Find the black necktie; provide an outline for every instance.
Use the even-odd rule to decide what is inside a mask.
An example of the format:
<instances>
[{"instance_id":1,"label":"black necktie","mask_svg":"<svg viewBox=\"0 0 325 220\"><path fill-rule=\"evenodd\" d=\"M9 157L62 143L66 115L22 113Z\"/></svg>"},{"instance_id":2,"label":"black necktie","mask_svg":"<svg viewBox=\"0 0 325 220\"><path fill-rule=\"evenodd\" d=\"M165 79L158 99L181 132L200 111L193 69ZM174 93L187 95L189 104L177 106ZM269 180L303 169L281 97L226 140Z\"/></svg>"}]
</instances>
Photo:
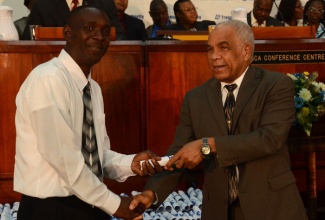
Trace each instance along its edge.
<instances>
[{"instance_id":1,"label":"black necktie","mask_svg":"<svg viewBox=\"0 0 325 220\"><path fill-rule=\"evenodd\" d=\"M224 107L225 114L228 131L228 134L231 134L232 122L232 116L235 104L235 98L233 92L236 88L237 86L236 84L232 84L230 85L225 85L225 86L228 91L226 98L225 104Z\"/></svg>"},{"instance_id":2,"label":"black necktie","mask_svg":"<svg viewBox=\"0 0 325 220\"><path fill-rule=\"evenodd\" d=\"M229 85L225 85L225 86L228 91L224 107L225 114L228 131L228 135L232 135L232 117L235 105L235 98L233 92L236 88L237 86L236 84L233 84ZM237 165L232 165L227 168L228 178L229 198L229 204L231 204L237 197L238 193L238 189L239 175Z\"/></svg>"},{"instance_id":3,"label":"black necktie","mask_svg":"<svg viewBox=\"0 0 325 220\"><path fill-rule=\"evenodd\" d=\"M99 157L96 139L95 128L94 129L93 117L92 110L93 112L92 106L90 88L90 83L88 82L84 89L83 96L84 110L84 114L82 132L82 152L85 159L85 162L87 165L98 178L102 180L102 172Z\"/></svg>"}]
</instances>

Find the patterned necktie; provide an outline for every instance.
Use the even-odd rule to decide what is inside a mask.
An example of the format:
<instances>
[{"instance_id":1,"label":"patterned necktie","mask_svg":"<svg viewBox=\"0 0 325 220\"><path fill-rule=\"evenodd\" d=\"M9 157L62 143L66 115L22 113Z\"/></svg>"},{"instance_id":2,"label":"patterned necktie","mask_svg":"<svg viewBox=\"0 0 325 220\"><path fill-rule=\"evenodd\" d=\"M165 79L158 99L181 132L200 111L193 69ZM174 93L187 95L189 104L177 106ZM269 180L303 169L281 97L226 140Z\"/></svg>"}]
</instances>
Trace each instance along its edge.
<instances>
[{"instance_id":1,"label":"patterned necktie","mask_svg":"<svg viewBox=\"0 0 325 220\"><path fill-rule=\"evenodd\" d=\"M90 89L90 84L88 81L88 83L84 89L83 96L84 110L84 114L82 132L82 153L85 159L85 162L87 165L98 178L102 180L102 173L98 152L95 130L93 121L91 96Z\"/></svg>"},{"instance_id":2,"label":"patterned necktie","mask_svg":"<svg viewBox=\"0 0 325 220\"><path fill-rule=\"evenodd\" d=\"M236 84L232 84L230 85L225 85L225 86L228 91L224 107L225 114L228 131L228 135L232 134L231 128L232 130L232 117L235 104L235 98L233 92L236 88L237 86ZM237 165L232 165L227 168L228 177L229 199L229 204L231 204L236 199L238 194L238 190L239 174Z\"/></svg>"},{"instance_id":3,"label":"patterned necktie","mask_svg":"<svg viewBox=\"0 0 325 220\"><path fill-rule=\"evenodd\" d=\"M72 6L71 11L78 7L78 0L72 0Z\"/></svg>"}]
</instances>

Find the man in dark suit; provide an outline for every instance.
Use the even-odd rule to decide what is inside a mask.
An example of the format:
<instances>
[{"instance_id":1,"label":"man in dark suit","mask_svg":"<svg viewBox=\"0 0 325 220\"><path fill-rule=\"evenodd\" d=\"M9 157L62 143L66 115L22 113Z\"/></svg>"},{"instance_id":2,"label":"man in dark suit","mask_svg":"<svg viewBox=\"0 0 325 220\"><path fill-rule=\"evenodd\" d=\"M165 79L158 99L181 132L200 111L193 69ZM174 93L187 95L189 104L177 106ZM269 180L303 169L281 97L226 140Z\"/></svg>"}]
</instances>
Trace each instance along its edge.
<instances>
[{"instance_id":1,"label":"man in dark suit","mask_svg":"<svg viewBox=\"0 0 325 220\"><path fill-rule=\"evenodd\" d=\"M62 27L67 24L67 19L71 9L71 5L68 5L67 0L36 0L34 3L30 13L28 22L23 34L23 40L31 40L30 34L29 25L40 25L46 27ZM116 29L116 34L117 40L121 40L125 39L124 32L117 13L113 0L79 0L78 6L83 5L88 5L96 7L104 10L108 16L110 20L110 25Z\"/></svg>"},{"instance_id":2,"label":"man in dark suit","mask_svg":"<svg viewBox=\"0 0 325 220\"><path fill-rule=\"evenodd\" d=\"M149 14L153 21L153 24L148 26L146 29L148 38L156 38L157 36L157 32L159 29L160 31L162 27L171 25L172 23L169 18L167 5L166 4L164 1L165 0L152 0L150 4L150 9Z\"/></svg>"},{"instance_id":3,"label":"man in dark suit","mask_svg":"<svg viewBox=\"0 0 325 220\"><path fill-rule=\"evenodd\" d=\"M126 35L126 39L129 40L140 40L145 41L147 37L146 35L146 31L145 26L142 20L139 19L129 15L125 13L126 8L127 10L128 4L128 0L114 0L116 8L118 12L119 17L124 30L124 34Z\"/></svg>"},{"instance_id":4,"label":"man in dark suit","mask_svg":"<svg viewBox=\"0 0 325 220\"><path fill-rule=\"evenodd\" d=\"M160 205L175 188L178 182L187 169L192 169L202 162L204 173L202 214L202 220L308 220L305 211L297 186L295 178L290 168L290 159L286 142L289 131L295 117L294 98L294 85L292 79L285 75L277 72L272 72L250 65L253 60L254 42L254 36L250 27L243 22L236 20L230 20L218 24L210 34L207 47L209 61L214 77L186 94L180 112L180 121L175 134L174 142L167 152L167 155L174 155L165 166L166 171L151 177L147 183L144 192L136 197L131 204L131 208L136 207L139 202L145 204L147 208L152 204ZM227 108L223 106L230 106L231 100L235 101L234 108ZM228 87L233 87L233 92L228 92Z\"/></svg>"},{"instance_id":5,"label":"man in dark suit","mask_svg":"<svg viewBox=\"0 0 325 220\"><path fill-rule=\"evenodd\" d=\"M197 21L198 17L197 11L196 8L193 3L189 0L177 0L174 4L173 8L176 19L176 24L174 24L167 26L166 26L161 29L168 30L174 30L195 31L207 31L209 25L215 25L214 21L205 20L201 21Z\"/></svg>"},{"instance_id":6,"label":"man in dark suit","mask_svg":"<svg viewBox=\"0 0 325 220\"><path fill-rule=\"evenodd\" d=\"M274 18L270 17L270 15L273 5L273 0L254 0L253 10L247 14L247 22L249 26L259 26L263 27L268 26L284 26L284 24Z\"/></svg>"}]
</instances>

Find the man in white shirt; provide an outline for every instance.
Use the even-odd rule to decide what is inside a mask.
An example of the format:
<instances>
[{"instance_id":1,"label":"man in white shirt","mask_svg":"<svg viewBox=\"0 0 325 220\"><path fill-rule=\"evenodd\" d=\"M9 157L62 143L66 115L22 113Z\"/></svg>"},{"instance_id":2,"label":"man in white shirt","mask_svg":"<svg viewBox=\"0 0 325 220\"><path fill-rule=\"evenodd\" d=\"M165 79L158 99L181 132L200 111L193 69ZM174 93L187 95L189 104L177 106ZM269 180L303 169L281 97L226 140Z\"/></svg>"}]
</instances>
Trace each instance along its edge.
<instances>
[{"instance_id":1,"label":"man in white shirt","mask_svg":"<svg viewBox=\"0 0 325 220\"><path fill-rule=\"evenodd\" d=\"M106 52L110 42L109 38L110 32L109 20L105 12L93 7L81 6L72 11L63 32L67 44L58 57L36 67L29 75L21 87L16 98L17 111L15 120L17 133L14 178L14 190L22 194L18 215L18 219L56 219L61 220L70 219L110 219L110 215L128 219L136 217L142 213L143 209L139 208L131 211L128 206L132 198L126 197L121 197L110 191L100 178L93 173L86 163L87 159L82 152L84 140L84 104L83 100L84 88L90 84L92 122L95 132L95 148L98 157L90 157L90 163L94 164L96 159L100 175L123 182L127 177L135 175L143 176L161 171L161 167L151 167L147 160L156 156L152 152L146 151L133 155L124 155L110 150L110 142L106 132L104 108L102 93L98 83L91 79L91 67L99 62ZM145 165L140 165L140 160L146 160Z\"/></svg>"}]
</instances>

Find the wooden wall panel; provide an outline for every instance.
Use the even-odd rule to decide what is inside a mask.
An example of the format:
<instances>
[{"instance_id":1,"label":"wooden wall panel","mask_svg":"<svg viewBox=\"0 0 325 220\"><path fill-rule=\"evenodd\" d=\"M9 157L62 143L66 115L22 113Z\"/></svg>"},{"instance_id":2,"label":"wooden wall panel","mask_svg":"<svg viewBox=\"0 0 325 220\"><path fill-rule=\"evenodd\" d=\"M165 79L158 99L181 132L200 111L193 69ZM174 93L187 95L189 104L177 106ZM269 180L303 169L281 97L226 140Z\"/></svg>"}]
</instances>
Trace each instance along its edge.
<instances>
[{"instance_id":1,"label":"wooden wall panel","mask_svg":"<svg viewBox=\"0 0 325 220\"><path fill-rule=\"evenodd\" d=\"M210 78L212 77L211 71L202 71L203 67L209 66L207 61L205 52L191 52L190 50L186 52L149 52L149 69L150 73L147 76L148 85L147 94L148 99L147 104L148 108L147 121L147 130L148 148L154 151L159 155L164 155L165 152L172 143L176 126L177 126L179 119L179 111L184 96L186 92ZM205 57L201 59L197 58Z\"/></svg>"}]
</instances>

